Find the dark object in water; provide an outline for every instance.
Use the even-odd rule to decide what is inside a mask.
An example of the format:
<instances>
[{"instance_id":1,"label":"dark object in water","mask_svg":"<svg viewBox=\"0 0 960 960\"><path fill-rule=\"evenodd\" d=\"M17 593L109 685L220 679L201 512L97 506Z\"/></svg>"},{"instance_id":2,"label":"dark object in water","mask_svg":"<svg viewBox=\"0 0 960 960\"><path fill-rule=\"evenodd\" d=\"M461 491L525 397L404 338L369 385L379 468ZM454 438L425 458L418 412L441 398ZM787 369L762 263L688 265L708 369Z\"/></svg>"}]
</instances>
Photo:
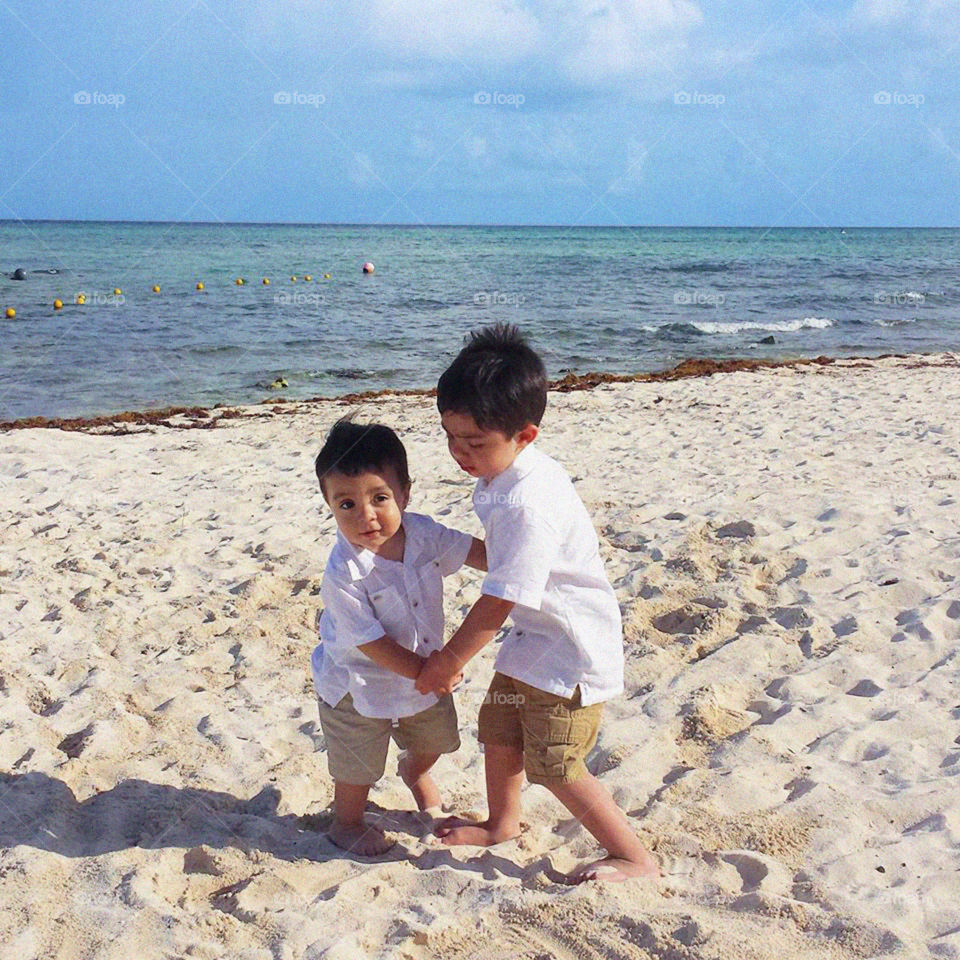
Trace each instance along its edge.
<instances>
[{"instance_id":1,"label":"dark object in water","mask_svg":"<svg viewBox=\"0 0 960 960\"><path fill-rule=\"evenodd\" d=\"M776 343L775 339L773 335L769 335L757 341L761 344L772 344Z\"/></svg>"},{"instance_id":2,"label":"dark object in water","mask_svg":"<svg viewBox=\"0 0 960 960\"><path fill-rule=\"evenodd\" d=\"M11 274L11 279L21 281L26 279L26 274L23 268L16 268L12 275Z\"/></svg>"}]
</instances>

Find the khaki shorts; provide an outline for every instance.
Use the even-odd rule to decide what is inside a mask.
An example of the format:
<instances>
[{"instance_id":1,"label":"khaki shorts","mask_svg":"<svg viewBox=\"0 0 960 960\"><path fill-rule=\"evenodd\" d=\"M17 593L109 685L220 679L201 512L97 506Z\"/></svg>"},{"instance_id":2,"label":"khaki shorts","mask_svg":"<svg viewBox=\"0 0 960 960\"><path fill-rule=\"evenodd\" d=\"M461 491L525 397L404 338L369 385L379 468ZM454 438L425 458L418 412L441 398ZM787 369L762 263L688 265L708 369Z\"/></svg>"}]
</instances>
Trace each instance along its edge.
<instances>
[{"instance_id":1,"label":"khaki shorts","mask_svg":"<svg viewBox=\"0 0 960 960\"><path fill-rule=\"evenodd\" d=\"M384 772L391 734L400 748L423 754L436 754L454 752L460 747L457 716L452 695L441 697L436 704L414 715L400 718L395 727L391 719L364 717L357 712L349 693L333 708L318 697L319 716L327 747L329 773L334 780L354 785L371 785L379 780Z\"/></svg>"},{"instance_id":2,"label":"khaki shorts","mask_svg":"<svg viewBox=\"0 0 960 960\"><path fill-rule=\"evenodd\" d=\"M479 713L478 738L481 743L517 747L523 750L525 772L529 781L540 784L567 783L580 779L587 771L584 760L596 743L602 712L602 703L581 707L579 686L571 699L547 692L496 672Z\"/></svg>"}]
</instances>

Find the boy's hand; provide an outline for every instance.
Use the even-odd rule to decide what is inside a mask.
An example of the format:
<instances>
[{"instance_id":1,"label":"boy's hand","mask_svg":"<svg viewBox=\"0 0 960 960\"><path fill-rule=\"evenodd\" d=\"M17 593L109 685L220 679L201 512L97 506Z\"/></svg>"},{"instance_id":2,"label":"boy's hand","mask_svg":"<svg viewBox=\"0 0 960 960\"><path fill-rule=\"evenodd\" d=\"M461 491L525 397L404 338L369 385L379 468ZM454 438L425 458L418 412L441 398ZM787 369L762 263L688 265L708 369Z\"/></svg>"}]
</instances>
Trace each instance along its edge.
<instances>
[{"instance_id":1,"label":"boy's hand","mask_svg":"<svg viewBox=\"0 0 960 960\"><path fill-rule=\"evenodd\" d=\"M441 650L432 652L425 662L416 680L415 685L417 691L423 694L432 693L439 695L443 695L452 691L462 677L462 673L454 659Z\"/></svg>"}]
</instances>

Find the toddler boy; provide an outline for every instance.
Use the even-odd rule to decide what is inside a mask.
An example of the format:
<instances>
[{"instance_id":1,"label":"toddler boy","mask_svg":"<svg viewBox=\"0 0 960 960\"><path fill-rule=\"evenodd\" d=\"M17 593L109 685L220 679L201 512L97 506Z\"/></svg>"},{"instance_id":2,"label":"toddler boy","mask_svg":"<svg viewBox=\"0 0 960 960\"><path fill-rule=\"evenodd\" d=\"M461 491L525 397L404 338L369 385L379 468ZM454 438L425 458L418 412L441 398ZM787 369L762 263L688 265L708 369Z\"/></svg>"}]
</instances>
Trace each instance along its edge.
<instances>
[{"instance_id":1,"label":"toddler boy","mask_svg":"<svg viewBox=\"0 0 960 960\"><path fill-rule=\"evenodd\" d=\"M565 470L533 445L546 404L547 379L543 362L513 326L499 325L476 332L439 381L436 398L451 454L462 469L477 480L472 504L485 529L488 570L481 596L447 646L431 653L415 684L419 692L443 692L468 661L490 642L509 614L514 622L495 660L495 674L478 718L478 738L484 745L489 817L481 823L453 819L436 830L446 844L492 845L518 835L522 776L547 787L608 851L608 857L578 868L571 879L619 881L640 876L659 876L659 868L608 791L587 769L583 760L596 743L603 702L623 691L623 653L619 605L605 574L593 525Z\"/></svg>"},{"instance_id":2,"label":"toddler boy","mask_svg":"<svg viewBox=\"0 0 960 960\"><path fill-rule=\"evenodd\" d=\"M380 855L392 846L381 827L365 823L363 815L370 787L383 775L391 734L404 751L399 770L420 810L439 813L440 795L428 772L441 754L459 748L457 717L449 686L442 696L415 690L414 682L427 656L443 646L443 578L466 564L485 570L483 542L442 525L426 516L406 511L411 487L405 448L393 430L381 424L358 424L345 417L333 426L314 464L321 490L338 526L337 540L328 561L321 589L323 608L319 623L320 639L311 660L321 725L327 744L329 772L334 781L334 818L327 834L335 845L364 856Z\"/></svg>"}]
</instances>

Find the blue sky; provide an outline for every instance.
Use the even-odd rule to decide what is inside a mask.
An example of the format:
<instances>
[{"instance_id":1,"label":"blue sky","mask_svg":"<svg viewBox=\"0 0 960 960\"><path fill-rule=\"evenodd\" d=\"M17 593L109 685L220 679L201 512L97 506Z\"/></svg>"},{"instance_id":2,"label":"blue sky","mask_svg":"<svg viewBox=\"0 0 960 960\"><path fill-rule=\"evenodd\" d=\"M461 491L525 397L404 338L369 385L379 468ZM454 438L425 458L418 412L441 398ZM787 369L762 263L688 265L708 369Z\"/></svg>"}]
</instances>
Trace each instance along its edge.
<instances>
[{"instance_id":1,"label":"blue sky","mask_svg":"<svg viewBox=\"0 0 960 960\"><path fill-rule=\"evenodd\" d=\"M199 0L84 1L0 0L0 40L4 63L0 97L0 219L123 219L329 222L759 225L956 225L960 219L960 0L849 0L845 3L713 2L701 0L368 0L363 4L294 0L258 4Z\"/></svg>"}]
</instances>

